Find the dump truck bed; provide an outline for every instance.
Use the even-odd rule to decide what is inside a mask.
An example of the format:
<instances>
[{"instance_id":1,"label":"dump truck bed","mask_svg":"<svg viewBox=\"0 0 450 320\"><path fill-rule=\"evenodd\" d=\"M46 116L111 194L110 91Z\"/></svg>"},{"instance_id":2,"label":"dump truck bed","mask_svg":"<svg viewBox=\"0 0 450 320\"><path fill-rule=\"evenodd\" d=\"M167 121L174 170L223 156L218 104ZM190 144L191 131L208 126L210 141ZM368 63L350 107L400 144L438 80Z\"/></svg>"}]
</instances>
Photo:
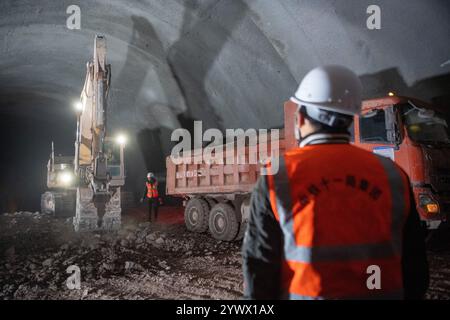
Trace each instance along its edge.
<instances>
[{"instance_id":1,"label":"dump truck bed","mask_svg":"<svg viewBox=\"0 0 450 320\"><path fill-rule=\"evenodd\" d=\"M217 158L223 159L223 164L216 163L208 164L203 161L200 163L195 164L193 160L197 159L199 163L200 159L194 149L191 156L183 157L185 164L175 164L170 157L166 158L167 181L166 182L166 194L174 196L183 196L207 194L239 194L251 192L260 174L260 169L261 163L268 159L260 159L259 150L267 150L268 156L272 156L270 150L275 147L277 141L279 145L279 152L282 153L287 149L292 148L295 144L293 115L297 107L292 104L285 104L285 110L284 129L279 130L279 138L271 141L271 130L267 132L267 139L262 138L259 134L256 150L250 142L244 147L239 147L238 142L234 147L234 154L239 156L240 162L245 164L238 164L235 155L234 162L226 158L225 146L222 153ZM258 163L249 161L251 152L255 152L253 154L256 158Z\"/></svg>"},{"instance_id":2,"label":"dump truck bed","mask_svg":"<svg viewBox=\"0 0 450 320\"><path fill-rule=\"evenodd\" d=\"M204 161L196 164L194 162L195 156L183 157L185 163L179 164L175 164L169 156L166 160L167 178L166 191L168 195L176 196L180 196L204 194L222 194L231 193L235 194L251 192L260 174L260 163L266 159L261 159L258 152L254 153L259 164L249 164L250 153L254 150L260 150L250 146L246 146L242 148L235 147L235 152L234 163L231 159L226 157L226 152L220 153L220 158L223 159L223 164L217 163L212 163L208 164ZM264 144L257 143L257 148L266 148L270 150L275 141L268 141L268 144ZM277 142L279 143L281 153L284 149L284 139L280 138ZM238 156L241 164L237 163Z\"/></svg>"}]
</instances>

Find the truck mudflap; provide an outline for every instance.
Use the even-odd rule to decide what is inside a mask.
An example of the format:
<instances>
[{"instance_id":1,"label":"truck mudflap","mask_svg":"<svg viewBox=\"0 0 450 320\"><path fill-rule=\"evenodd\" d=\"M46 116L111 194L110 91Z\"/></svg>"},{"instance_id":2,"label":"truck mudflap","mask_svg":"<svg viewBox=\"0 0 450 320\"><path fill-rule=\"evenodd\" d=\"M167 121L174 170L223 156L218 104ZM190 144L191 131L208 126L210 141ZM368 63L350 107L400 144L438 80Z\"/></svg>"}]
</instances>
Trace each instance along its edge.
<instances>
[{"instance_id":1,"label":"truck mudflap","mask_svg":"<svg viewBox=\"0 0 450 320\"><path fill-rule=\"evenodd\" d=\"M242 200L240 204L239 208L236 209L239 210L240 215L240 219L239 230L235 240L242 240L244 237L250 217L250 196L249 196Z\"/></svg>"}]
</instances>

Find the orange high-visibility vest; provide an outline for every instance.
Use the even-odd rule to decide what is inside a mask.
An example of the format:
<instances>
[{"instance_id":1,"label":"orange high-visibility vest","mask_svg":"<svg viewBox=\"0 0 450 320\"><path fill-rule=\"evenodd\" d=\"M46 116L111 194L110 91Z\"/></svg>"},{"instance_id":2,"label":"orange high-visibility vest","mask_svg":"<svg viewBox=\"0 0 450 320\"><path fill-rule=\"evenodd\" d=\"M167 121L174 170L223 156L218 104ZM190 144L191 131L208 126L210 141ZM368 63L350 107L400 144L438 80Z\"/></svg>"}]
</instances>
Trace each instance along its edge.
<instances>
[{"instance_id":1,"label":"orange high-visibility vest","mask_svg":"<svg viewBox=\"0 0 450 320\"><path fill-rule=\"evenodd\" d=\"M159 194L158 195L157 182L154 183L146 182L147 192L147 197L150 198L158 198Z\"/></svg>"},{"instance_id":2,"label":"orange high-visibility vest","mask_svg":"<svg viewBox=\"0 0 450 320\"><path fill-rule=\"evenodd\" d=\"M282 269L282 298L295 299L369 299L373 298L390 299L402 299L403 289L401 265L402 232L405 220L409 212L409 191L408 178L398 166L390 159L378 156L348 144L322 144L292 150L280 158L278 174L268 176L268 184L272 209L282 229L284 237L284 259ZM375 279L370 277L376 273L375 269L379 270L381 289L377 289Z\"/></svg>"}]
</instances>

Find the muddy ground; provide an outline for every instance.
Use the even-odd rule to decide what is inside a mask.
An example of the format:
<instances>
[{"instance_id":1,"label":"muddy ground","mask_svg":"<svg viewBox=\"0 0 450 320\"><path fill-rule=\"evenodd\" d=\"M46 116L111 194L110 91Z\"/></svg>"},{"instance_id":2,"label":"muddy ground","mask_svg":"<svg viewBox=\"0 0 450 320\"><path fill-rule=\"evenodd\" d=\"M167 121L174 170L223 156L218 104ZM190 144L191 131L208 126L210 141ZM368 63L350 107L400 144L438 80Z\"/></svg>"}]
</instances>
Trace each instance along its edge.
<instances>
[{"instance_id":1,"label":"muddy ground","mask_svg":"<svg viewBox=\"0 0 450 320\"><path fill-rule=\"evenodd\" d=\"M25 212L0 215L0 299L240 299L243 290L240 252L241 242L230 243L217 241L204 234L194 234L187 231L184 226L181 208L169 208L165 207L160 214L160 218L157 223L151 224L145 222L145 213L137 209L123 216L123 229L116 233L106 233L76 234L72 230L70 221L65 219L55 219L47 215ZM441 245L429 252L431 275L431 285L427 295L427 299L450 299L450 246ZM81 273L81 288L72 290L67 287L66 280L70 275L65 270L72 265L79 266Z\"/></svg>"}]
</instances>

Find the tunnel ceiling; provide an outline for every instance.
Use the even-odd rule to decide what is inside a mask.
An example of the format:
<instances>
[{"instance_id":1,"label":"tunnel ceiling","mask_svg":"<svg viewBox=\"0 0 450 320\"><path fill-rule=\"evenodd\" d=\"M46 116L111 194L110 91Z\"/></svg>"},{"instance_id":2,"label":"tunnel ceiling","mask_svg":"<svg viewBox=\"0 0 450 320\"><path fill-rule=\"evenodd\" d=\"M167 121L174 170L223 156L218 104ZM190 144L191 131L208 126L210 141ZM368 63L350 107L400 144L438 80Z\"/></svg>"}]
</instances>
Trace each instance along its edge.
<instances>
[{"instance_id":1,"label":"tunnel ceiling","mask_svg":"<svg viewBox=\"0 0 450 320\"><path fill-rule=\"evenodd\" d=\"M174 128L180 125L178 117L203 120L207 127L272 127L282 124L282 114L279 109L292 92L303 75L314 65L335 63L346 65L354 69L364 80L366 97L385 94L390 89L405 94L412 94L427 99L449 90L445 75L450 71L450 64L444 64L450 57L450 7L447 0L420 1L374 1L382 8L382 30L366 29L366 9L373 1L349 0L328 1L218 0L188 1L177 0L105 1L69 1L1 0L0 5L0 101L2 114L11 113L39 118L70 113L70 105L79 95L85 75L85 63L92 56L94 34L105 34L108 42L108 57L113 69L113 77L110 110L113 124L124 127ZM66 26L66 7L77 3L81 9L81 30L69 30Z\"/></svg>"}]
</instances>

